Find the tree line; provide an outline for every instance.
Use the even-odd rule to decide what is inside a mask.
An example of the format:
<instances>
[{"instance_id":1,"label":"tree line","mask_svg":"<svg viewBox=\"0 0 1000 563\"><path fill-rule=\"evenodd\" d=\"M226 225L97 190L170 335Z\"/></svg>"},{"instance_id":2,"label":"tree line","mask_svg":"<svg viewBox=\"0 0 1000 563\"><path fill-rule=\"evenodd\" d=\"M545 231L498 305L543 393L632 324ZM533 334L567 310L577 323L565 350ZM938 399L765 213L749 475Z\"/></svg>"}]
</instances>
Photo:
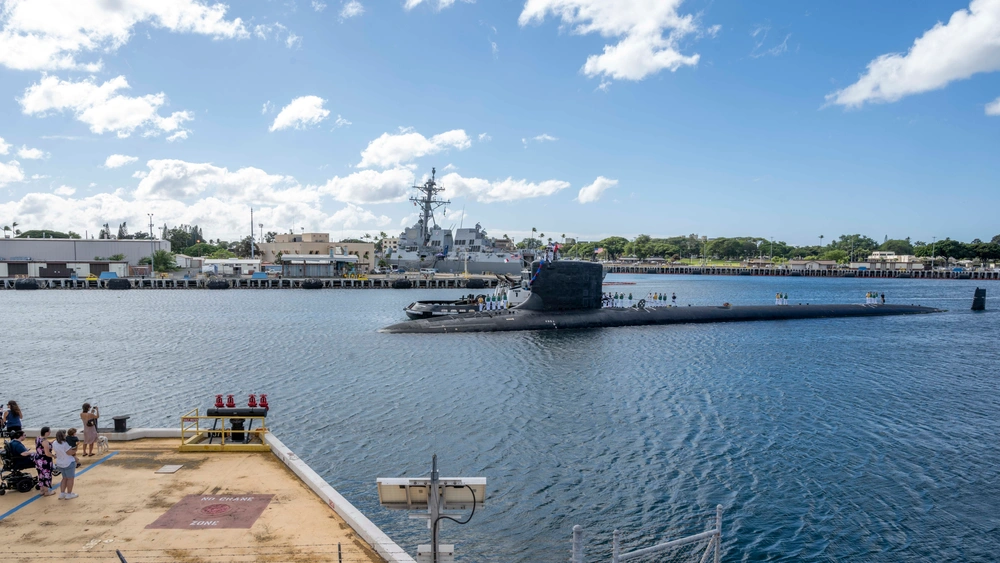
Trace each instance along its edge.
<instances>
[{"instance_id":1,"label":"tree line","mask_svg":"<svg viewBox=\"0 0 1000 563\"><path fill-rule=\"evenodd\" d=\"M928 242L886 238L880 243L871 237L859 234L845 234L822 245L823 237L818 237L820 244L798 246L763 237L723 237L708 239L695 234L655 239L648 235L640 235L631 240L620 236L613 236L595 241L571 241L560 248L563 257L595 260L633 257L642 260L657 258L675 261L687 258L708 258L726 260L743 260L758 258L785 261L790 259L831 260L843 263L850 261L865 261L873 251L889 251L899 255L914 255L918 257L936 257L985 261L1000 259L1000 234L987 241L975 239L967 243L949 238ZM541 240L529 236L517 244L519 248L535 248L543 245Z\"/></svg>"}]
</instances>

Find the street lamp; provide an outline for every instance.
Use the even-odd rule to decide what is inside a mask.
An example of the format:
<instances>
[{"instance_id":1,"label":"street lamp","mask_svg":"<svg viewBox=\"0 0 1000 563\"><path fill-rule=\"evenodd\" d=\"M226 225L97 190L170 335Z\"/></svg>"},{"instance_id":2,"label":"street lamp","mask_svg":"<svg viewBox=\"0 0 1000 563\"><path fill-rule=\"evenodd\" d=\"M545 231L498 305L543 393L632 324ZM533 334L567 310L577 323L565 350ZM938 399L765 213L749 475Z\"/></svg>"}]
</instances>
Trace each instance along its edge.
<instances>
[{"instance_id":1,"label":"street lamp","mask_svg":"<svg viewBox=\"0 0 1000 563\"><path fill-rule=\"evenodd\" d=\"M150 276L152 285L155 285L153 281L155 274L155 263L154 259L155 253L155 240L153 237L153 214L148 212L149 221L151 245L151 249L150 264L151 272Z\"/></svg>"},{"instance_id":2,"label":"street lamp","mask_svg":"<svg viewBox=\"0 0 1000 563\"><path fill-rule=\"evenodd\" d=\"M935 236L933 237L932 238L932 272L934 271L935 265L935 252L936 236Z\"/></svg>"}]
</instances>

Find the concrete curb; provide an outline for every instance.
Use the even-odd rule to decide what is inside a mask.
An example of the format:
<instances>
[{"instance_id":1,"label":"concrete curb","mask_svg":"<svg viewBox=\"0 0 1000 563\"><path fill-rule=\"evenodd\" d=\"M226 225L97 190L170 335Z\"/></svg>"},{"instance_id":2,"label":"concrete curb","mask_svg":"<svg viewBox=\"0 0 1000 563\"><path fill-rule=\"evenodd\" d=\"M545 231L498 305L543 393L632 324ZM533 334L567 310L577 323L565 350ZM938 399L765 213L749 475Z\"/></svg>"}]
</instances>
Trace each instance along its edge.
<instances>
[{"instance_id":1,"label":"concrete curb","mask_svg":"<svg viewBox=\"0 0 1000 563\"><path fill-rule=\"evenodd\" d=\"M140 428L136 429L130 429L124 433L109 432L99 429L99 434L108 438L109 441L129 441L147 438L175 438L180 439L181 434L179 428ZM39 435L41 428L24 428L25 436L33 438ZM52 427L50 435L54 435L56 431L62 428ZM82 431L78 434L82 439Z\"/></svg>"},{"instance_id":2,"label":"concrete curb","mask_svg":"<svg viewBox=\"0 0 1000 563\"><path fill-rule=\"evenodd\" d=\"M273 453L334 510L337 514L384 558L391 563L415 563L414 559L401 548L303 461L269 431L264 437L264 442L270 446Z\"/></svg>"}]
</instances>

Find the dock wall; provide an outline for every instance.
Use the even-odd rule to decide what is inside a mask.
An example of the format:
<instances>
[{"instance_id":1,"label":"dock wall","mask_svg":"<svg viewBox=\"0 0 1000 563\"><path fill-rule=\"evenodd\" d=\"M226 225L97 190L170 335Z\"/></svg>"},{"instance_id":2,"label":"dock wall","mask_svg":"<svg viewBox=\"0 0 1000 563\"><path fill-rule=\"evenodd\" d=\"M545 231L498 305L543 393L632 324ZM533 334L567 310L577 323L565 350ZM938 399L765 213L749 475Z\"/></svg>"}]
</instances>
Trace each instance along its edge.
<instances>
[{"instance_id":1,"label":"dock wall","mask_svg":"<svg viewBox=\"0 0 1000 563\"><path fill-rule=\"evenodd\" d=\"M303 283L310 281L318 281L323 285L319 288L308 289L393 289L394 279L378 278L360 279L340 278L312 280L302 279L266 279L226 278L227 287L222 289L303 289ZM128 280L131 289L207 289L205 280L175 279L152 279L118 278ZM108 289L108 280L87 280L63 278L33 278L40 289ZM454 278L407 278L415 289L464 289L470 279L458 277ZM0 279L0 289L15 289L16 278ZM497 278L484 278L471 278L480 279L487 288L495 288L499 281ZM483 288L469 290L482 292Z\"/></svg>"}]
</instances>

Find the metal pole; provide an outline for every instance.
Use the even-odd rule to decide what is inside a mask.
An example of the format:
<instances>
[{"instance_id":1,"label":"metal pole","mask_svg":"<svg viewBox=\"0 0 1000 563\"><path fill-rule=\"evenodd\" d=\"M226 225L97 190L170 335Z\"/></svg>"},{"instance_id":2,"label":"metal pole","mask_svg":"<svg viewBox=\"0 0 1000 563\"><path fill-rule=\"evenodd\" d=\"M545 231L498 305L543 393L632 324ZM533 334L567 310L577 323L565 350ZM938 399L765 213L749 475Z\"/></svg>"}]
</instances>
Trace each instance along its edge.
<instances>
[{"instance_id":1,"label":"metal pole","mask_svg":"<svg viewBox=\"0 0 1000 563\"><path fill-rule=\"evenodd\" d=\"M153 237L153 222L152 220L153 214L148 214L150 221L149 227L150 225L151 250L150 263L151 272L150 276L151 280L151 287L155 287L155 282L153 281L155 277L155 262L154 258L155 254L155 243Z\"/></svg>"},{"instance_id":2,"label":"metal pole","mask_svg":"<svg viewBox=\"0 0 1000 563\"><path fill-rule=\"evenodd\" d=\"M251 219L251 229L250 252L250 256L251 260L254 259L254 231L253 214L253 210L251 207L250 211Z\"/></svg>"},{"instance_id":3,"label":"metal pole","mask_svg":"<svg viewBox=\"0 0 1000 563\"><path fill-rule=\"evenodd\" d=\"M612 563L619 563L620 551L620 533L618 529L613 530L613 542Z\"/></svg>"},{"instance_id":4,"label":"metal pole","mask_svg":"<svg viewBox=\"0 0 1000 563\"><path fill-rule=\"evenodd\" d=\"M437 468L437 458L435 453L432 457L432 470L430 479L431 485L429 504L430 518L432 533L432 563L438 563L438 530L437 528L439 516L439 501L438 486L439 476Z\"/></svg>"},{"instance_id":5,"label":"metal pole","mask_svg":"<svg viewBox=\"0 0 1000 563\"><path fill-rule=\"evenodd\" d=\"M582 536L582 527L579 525L574 525L573 529L572 546L572 563L584 563L584 548Z\"/></svg>"},{"instance_id":6,"label":"metal pole","mask_svg":"<svg viewBox=\"0 0 1000 563\"><path fill-rule=\"evenodd\" d=\"M720 563L720 554L721 556L720 547L722 538L721 535L722 509L723 509L721 504L717 505L716 514L716 538L714 559L715 563Z\"/></svg>"}]
</instances>

